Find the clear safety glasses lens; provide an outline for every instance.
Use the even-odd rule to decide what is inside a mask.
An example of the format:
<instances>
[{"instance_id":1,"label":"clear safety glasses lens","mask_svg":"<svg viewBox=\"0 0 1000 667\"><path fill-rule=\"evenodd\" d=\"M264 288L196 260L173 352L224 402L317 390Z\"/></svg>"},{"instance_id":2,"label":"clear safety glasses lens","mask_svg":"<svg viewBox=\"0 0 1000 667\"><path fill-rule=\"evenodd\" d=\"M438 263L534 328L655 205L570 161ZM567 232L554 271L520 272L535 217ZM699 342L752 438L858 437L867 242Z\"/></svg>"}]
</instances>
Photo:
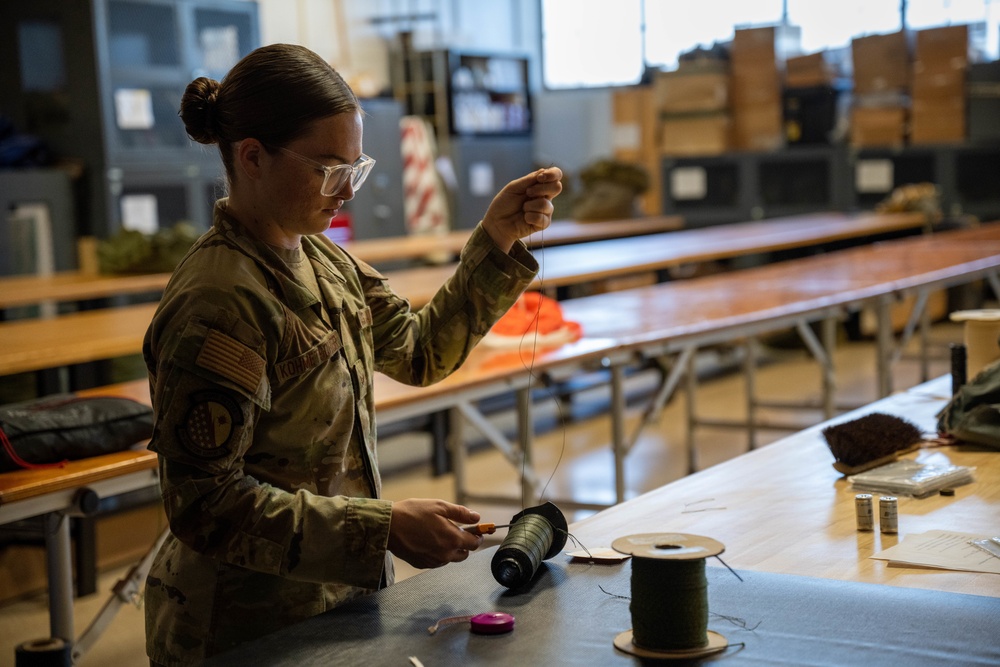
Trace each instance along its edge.
<instances>
[{"instance_id":1,"label":"clear safety glasses lens","mask_svg":"<svg viewBox=\"0 0 1000 667\"><path fill-rule=\"evenodd\" d=\"M358 190L367 178L376 161L363 153L361 157L354 165L339 165L331 167L324 166L325 177L320 193L325 196L333 196L342 190L350 180L352 190Z\"/></svg>"}]
</instances>

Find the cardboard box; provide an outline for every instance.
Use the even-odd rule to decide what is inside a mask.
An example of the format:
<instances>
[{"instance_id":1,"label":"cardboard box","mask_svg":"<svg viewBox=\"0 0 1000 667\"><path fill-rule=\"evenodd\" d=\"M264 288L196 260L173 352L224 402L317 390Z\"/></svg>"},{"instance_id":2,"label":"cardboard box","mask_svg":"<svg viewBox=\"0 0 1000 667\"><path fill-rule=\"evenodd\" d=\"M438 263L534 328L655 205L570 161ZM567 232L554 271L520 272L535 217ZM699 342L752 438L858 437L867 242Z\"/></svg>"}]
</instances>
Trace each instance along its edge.
<instances>
[{"instance_id":1,"label":"cardboard box","mask_svg":"<svg viewBox=\"0 0 1000 667\"><path fill-rule=\"evenodd\" d=\"M732 141L733 147L740 150L757 151L772 151L782 148L785 143L785 133L782 104L779 100L777 103L734 107L732 121Z\"/></svg>"},{"instance_id":2,"label":"cardboard box","mask_svg":"<svg viewBox=\"0 0 1000 667\"><path fill-rule=\"evenodd\" d=\"M654 79L653 85L656 108L663 113L679 113L725 111L729 105L729 74L723 68L715 71L688 70L658 73Z\"/></svg>"},{"instance_id":3,"label":"cardboard box","mask_svg":"<svg viewBox=\"0 0 1000 667\"><path fill-rule=\"evenodd\" d=\"M828 52L822 51L816 53L792 57L787 60L785 66L785 86L789 88L801 88L825 86L830 85L838 75L835 68L828 58Z\"/></svg>"},{"instance_id":4,"label":"cardboard box","mask_svg":"<svg viewBox=\"0 0 1000 667\"><path fill-rule=\"evenodd\" d=\"M851 111L850 143L853 147L899 147L904 145L906 138L908 109L904 107L854 107Z\"/></svg>"},{"instance_id":5,"label":"cardboard box","mask_svg":"<svg viewBox=\"0 0 1000 667\"><path fill-rule=\"evenodd\" d=\"M764 71L751 74L732 74L730 87L731 99L731 108L736 112L742 107L780 104L782 97L782 89L777 71L768 72Z\"/></svg>"},{"instance_id":6,"label":"cardboard box","mask_svg":"<svg viewBox=\"0 0 1000 667\"><path fill-rule=\"evenodd\" d=\"M730 54L731 66L735 68L771 66L782 70L787 59L801 54L801 28L793 25L778 25L735 30Z\"/></svg>"},{"instance_id":7,"label":"cardboard box","mask_svg":"<svg viewBox=\"0 0 1000 667\"><path fill-rule=\"evenodd\" d=\"M892 91L905 91L909 89L911 72L909 41L906 33L901 31L894 33L854 38L851 43L854 74L854 91L858 94Z\"/></svg>"},{"instance_id":8,"label":"cardboard box","mask_svg":"<svg viewBox=\"0 0 1000 667\"><path fill-rule=\"evenodd\" d=\"M673 156L705 156L722 154L730 149L731 120L728 113L722 112L713 113L670 116L663 117L660 128L661 136L660 147L662 155Z\"/></svg>"},{"instance_id":9,"label":"cardboard box","mask_svg":"<svg viewBox=\"0 0 1000 667\"><path fill-rule=\"evenodd\" d=\"M919 74L914 74L912 89L912 95L914 99L933 99L938 100L964 98L966 94L966 83L965 70L948 69L946 70L930 71L926 70Z\"/></svg>"},{"instance_id":10,"label":"cardboard box","mask_svg":"<svg viewBox=\"0 0 1000 667\"><path fill-rule=\"evenodd\" d=\"M910 126L910 144L958 143L964 142L966 137L966 106L964 97L940 99L913 99Z\"/></svg>"},{"instance_id":11,"label":"cardboard box","mask_svg":"<svg viewBox=\"0 0 1000 667\"><path fill-rule=\"evenodd\" d=\"M968 27L964 25L955 25L918 31L915 38L914 61L914 73L918 75L927 72L963 71L967 67L969 59L968 54L969 50Z\"/></svg>"},{"instance_id":12,"label":"cardboard box","mask_svg":"<svg viewBox=\"0 0 1000 667\"><path fill-rule=\"evenodd\" d=\"M612 139L615 159L625 162L637 163L645 167L650 176L650 187L639 199L640 209L649 216L662 213L660 175L661 161L657 144L659 128L659 120L653 101L653 86L616 87L612 97L613 117Z\"/></svg>"}]
</instances>

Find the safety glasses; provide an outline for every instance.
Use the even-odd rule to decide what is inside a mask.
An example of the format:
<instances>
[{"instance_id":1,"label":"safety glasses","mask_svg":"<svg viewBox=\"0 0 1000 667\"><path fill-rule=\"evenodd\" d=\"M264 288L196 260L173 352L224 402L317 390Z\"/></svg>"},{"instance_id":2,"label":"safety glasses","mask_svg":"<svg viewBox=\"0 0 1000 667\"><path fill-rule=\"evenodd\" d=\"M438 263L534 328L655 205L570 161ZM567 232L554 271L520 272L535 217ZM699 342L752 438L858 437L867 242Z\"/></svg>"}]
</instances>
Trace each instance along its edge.
<instances>
[{"instance_id":1,"label":"safety glasses","mask_svg":"<svg viewBox=\"0 0 1000 667\"><path fill-rule=\"evenodd\" d=\"M313 160L283 147L277 147L282 152L296 160L312 167L324 173L324 179L320 191L323 196L331 197L339 192L350 182L353 191L358 190L364 182L372 169L376 161L372 158L364 154L352 165L344 164L329 166Z\"/></svg>"}]
</instances>

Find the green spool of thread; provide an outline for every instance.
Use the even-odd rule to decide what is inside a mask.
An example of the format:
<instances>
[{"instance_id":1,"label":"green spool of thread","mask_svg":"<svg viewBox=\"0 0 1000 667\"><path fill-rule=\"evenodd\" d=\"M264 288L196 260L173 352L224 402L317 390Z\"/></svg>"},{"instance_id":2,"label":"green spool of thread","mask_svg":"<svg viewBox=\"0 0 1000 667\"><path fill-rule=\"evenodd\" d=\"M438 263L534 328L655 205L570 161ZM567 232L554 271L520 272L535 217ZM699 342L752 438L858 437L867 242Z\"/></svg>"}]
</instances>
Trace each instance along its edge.
<instances>
[{"instance_id":1,"label":"green spool of thread","mask_svg":"<svg viewBox=\"0 0 1000 667\"><path fill-rule=\"evenodd\" d=\"M550 501L542 505L524 510L512 518L508 534L495 554L491 564L491 570L497 582L509 588L518 588L530 583L542 561L552 557L562 549L566 541L568 525L561 511Z\"/></svg>"},{"instance_id":2,"label":"green spool of thread","mask_svg":"<svg viewBox=\"0 0 1000 667\"><path fill-rule=\"evenodd\" d=\"M706 574L706 559L724 552L724 545L710 538L683 534L640 534L617 539L612 546L618 551L632 556L631 593L630 611L633 628L616 636L615 646L625 652L644 657L669 658L688 658L708 655L725 649L729 644L722 635L708 630L708 584Z\"/></svg>"},{"instance_id":3,"label":"green spool of thread","mask_svg":"<svg viewBox=\"0 0 1000 667\"><path fill-rule=\"evenodd\" d=\"M634 557L632 563L632 596L630 608L633 625L633 642L640 647L653 650L685 650L707 646L708 602L705 560L673 561Z\"/></svg>"}]
</instances>

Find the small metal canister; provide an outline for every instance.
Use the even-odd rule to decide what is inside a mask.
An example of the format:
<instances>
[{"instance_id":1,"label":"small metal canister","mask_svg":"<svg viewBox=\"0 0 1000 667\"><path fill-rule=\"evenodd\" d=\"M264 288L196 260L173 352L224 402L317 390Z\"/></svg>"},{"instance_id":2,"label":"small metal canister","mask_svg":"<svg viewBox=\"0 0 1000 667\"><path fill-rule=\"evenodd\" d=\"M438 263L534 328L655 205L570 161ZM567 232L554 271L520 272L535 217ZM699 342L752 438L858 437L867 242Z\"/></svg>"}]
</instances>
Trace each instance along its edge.
<instances>
[{"instance_id":1,"label":"small metal canister","mask_svg":"<svg viewBox=\"0 0 1000 667\"><path fill-rule=\"evenodd\" d=\"M874 531L873 503L871 494L857 494L855 498L857 527L858 531Z\"/></svg>"},{"instance_id":2,"label":"small metal canister","mask_svg":"<svg viewBox=\"0 0 1000 667\"><path fill-rule=\"evenodd\" d=\"M879 513L880 529L882 533L887 533L894 534L898 532L898 521L897 498L889 496L882 496L879 500Z\"/></svg>"}]
</instances>

